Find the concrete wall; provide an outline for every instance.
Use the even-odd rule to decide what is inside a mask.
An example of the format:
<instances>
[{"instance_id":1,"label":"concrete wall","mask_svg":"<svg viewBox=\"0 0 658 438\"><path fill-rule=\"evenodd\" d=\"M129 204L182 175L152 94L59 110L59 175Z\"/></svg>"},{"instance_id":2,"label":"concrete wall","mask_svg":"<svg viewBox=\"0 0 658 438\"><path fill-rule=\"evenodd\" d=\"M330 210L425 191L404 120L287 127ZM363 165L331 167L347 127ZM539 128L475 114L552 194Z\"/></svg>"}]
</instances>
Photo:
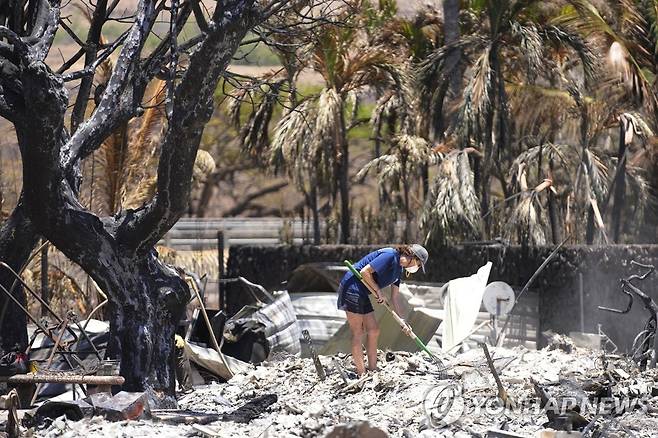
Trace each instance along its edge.
<instances>
[{"instance_id":1,"label":"concrete wall","mask_svg":"<svg viewBox=\"0 0 658 438\"><path fill-rule=\"evenodd\" d=\"M586 331L597 332L597 324L602 324L602 328L619 347L628 348L636 334L641 330L648 316L640 301L636 299L631 312L625 315L618 315L598 310L598 305L625 309L627 301L619 288L619 279L637 272L630 264L631 260L658 266L658 245L612 245L608 246L572 246L562 248L537 279L532 287L539 292L540 330L550 329L563 333L580 329L579 274L582 274L584 294L584 322ZM416 281L444 282L453 278L470 275L488 260L494 263L489 281L501 280L518 287L523 286L553 249L549 247L536 247L524 248L516 246L488 245L458 245L449 247L428 248L430 255L427 274L417 273L413 277ZM270 289L279 289L295 267L308 262L356 260L376 247L336 245L316 246L282 246L261 247L243 246L231 247L228 263L228 276L241 275ZM658 300L658 274L652 274L647 280L636 284L651 296Z\"/></svg>"}]
</instances>

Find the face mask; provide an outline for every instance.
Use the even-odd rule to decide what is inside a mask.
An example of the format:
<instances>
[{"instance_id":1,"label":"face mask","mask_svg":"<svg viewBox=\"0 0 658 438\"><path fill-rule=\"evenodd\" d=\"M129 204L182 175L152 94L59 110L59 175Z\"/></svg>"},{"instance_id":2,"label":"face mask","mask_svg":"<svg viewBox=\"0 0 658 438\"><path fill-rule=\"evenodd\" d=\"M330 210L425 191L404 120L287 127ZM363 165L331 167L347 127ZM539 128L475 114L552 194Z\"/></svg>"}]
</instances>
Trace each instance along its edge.
<instances>
[{"instance_id":1,"label":"face mask","mask_svg":"<svg viewBox=\"0 0 658 438\"><path fill-rule=\"evenodd\" d=\"M419 266L417 265L412 265L414 266L406 267L405 269L408 273L412 274L417 272L419 270Z\"/></svg>"}]
</instances>

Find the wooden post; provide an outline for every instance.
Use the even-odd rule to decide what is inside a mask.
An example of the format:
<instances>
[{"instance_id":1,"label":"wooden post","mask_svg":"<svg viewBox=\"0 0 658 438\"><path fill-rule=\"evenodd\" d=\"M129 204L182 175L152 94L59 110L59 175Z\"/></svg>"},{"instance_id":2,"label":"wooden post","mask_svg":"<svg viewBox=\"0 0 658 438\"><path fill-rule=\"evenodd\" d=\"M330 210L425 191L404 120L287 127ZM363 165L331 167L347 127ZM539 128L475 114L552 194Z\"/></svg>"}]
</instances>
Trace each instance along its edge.
<instances>
[{"instance_id":1,"label":"wooden post","mask_svg":"<svg viewBox=\"0 0 658 438\"><path fill-rule=\"evenodd\" d=\"M225 276L224 254L225 248L225 243L224 232L221 230L217 232L218 268L218 306L220 310L226 311L226 305L224 293L225 293L224 288L222 285L222 281Z\"/></svg>"},{"instance_id":2,"label":"wooden post","mask_svg":"<svg viewBox=\"0 0 658 438\"><path fill-rule=\"evenodd\" d=\"M584 293L583 274L579 272L579 284L580 318L580 330L583 334L585 332L585 328L584 305Z\"/></svg>"},{"instance_id":3,"label":"wooden post","mask_svg":"<svg viewBox=\"0 0 658 438\"><path fill-rule=\"evenodd\" d=\"M309 332L306 329L301 331L304 339L307 344L315 366L317 375L321 381L325 381L326 375L323 365L321 363L313 345Z\"/></svg>"}]
</instances>

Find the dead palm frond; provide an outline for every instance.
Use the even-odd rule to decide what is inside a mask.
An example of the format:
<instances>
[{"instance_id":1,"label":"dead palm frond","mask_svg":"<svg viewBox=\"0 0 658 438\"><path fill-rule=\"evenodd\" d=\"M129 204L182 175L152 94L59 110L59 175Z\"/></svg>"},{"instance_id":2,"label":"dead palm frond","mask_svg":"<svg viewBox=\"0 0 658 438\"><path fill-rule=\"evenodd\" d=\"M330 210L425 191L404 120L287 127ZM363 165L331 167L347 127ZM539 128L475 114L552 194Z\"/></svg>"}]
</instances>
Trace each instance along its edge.
<instances>
[{"instance_id":1,"label":"dead palm frond","mask_svg":"<svg viewBox=\"0 0 658 438\"><path fill-rule=\"evenodd\" d=\"M548 163L552 163L556 166L565 170L568 175L574 174L575 164L579 158L579 152L577 148L567 144L556 144L548 142L542 144L530 147L516 157L510 166L507 177L511 180L515 179L522 169L537 169L540 159L545 167ZM541 180L544 175L537 175L537 178ZM571 180L564 183L570 184Z\"/></svg>"},{"instance_id":2,"label":"dead palm frond","mask_svg":"<svg viewBox=\"0 0 658 438\"><path fill-rule=\"evenodd\" d=\"M374 159L367 163L357 174L357 180L363 181L368 173L372 172L376 174L380 184L393 187L404 178L412 179L414 175L417 176L422 166L439 163L441 155L433 150L425 139L419 137L407 135L399 135L393 141L393 145L389 153Z\"/></svg>"},{"instance_id":3,"label":"dead palm frond","mask_svg":"<svg viewBox=\"0 0 658 438\"><path fill-rule=\"evenodd\" d=\"M299 188L304 188L309 179L309 172L320 170L315 167L315 160L317 156L317 152L313 146L318 143L312 140L315 131L316 109L311 100L305 100L296 107L288 111L279 121L275 127L270 152L269 162L276 174L279 170L285 170Z\"/></svg>"},{"instance_id":4,"label":"dead palm frond","mask_svg":"<svg viewBox=\"0 0 658 438\"><path fill-rule=\"evenodd\" d=\"M149 87L144 97L143 105L146 109L140 117L123 124L106 139L97 152L92 157L95 176L92 187L94 203L94 209L104 214L113 214L123 208L135 208L152 196L155 185L155 178L162 132L166 129L166 120L164 109L166 86L163 81L155 80Z\"/></svg>"},{"instance_id":5,"label":"dead palm frond","mask_svg":"<svg viewBox=\"0 0 658 438\"><path fill-rule=\"evenodd\" d=\"M526 245L544 245L547 243L546 234L546 225L544 209L540 202L538 192L533 191L523 198L513 209L506 226L506 236L510 241Z\"/></svg>"},{"instance_id":6,"label":"dead palm frond","mask_svg":"<svg viewBox=\"0 0 658 438\"><path fill-rule=\"evenodd\" d=\"M249 115L246 121L242 126L240 133L241 142L245 150L250 156L258 161L265 156L270 145L269 134L269 126L277 104L279 100L283 80L279 80L263 87L264 89L260 95L259 101L253 106ZM240 107L238 104L238 112Z\"/></svg>"},{"instance_id":7,"label":"dead palm frond","mask_svg":"<svg viewBox=\"0 0 658 438\"><path fill-rule=\"evenodd\" d=\"M654 111L658 104L658 97L653 86L653 78L656 73L655 63L652 58L656 45L656 40L652 40L651 18L656 9L642 5L638 9L636 2L626 1L617 2L609 4L616 9L609 17L615 17L617 23L612 23L601 15L599 9L594 3L587 0L567 0L572 8L566 8L557 19L558 22L575 29L588 38L599 38L607 55L609 69L618 75L619 79L626 87L628 94L640 102L646 103L648 109Z\"/></svg>"},{"instance_id":8,"label":"dead palm frond","mask_svg":"<svg viewBox=\"0 0 658 438\"><path fill-rule=\"evenodd\" d=\"M454 151L445 156L440 164L429 196L420 219L420 225L426 234L426 241L449 241L464 238L474 238L478 236L480 227L480 204L477 196L473 178L473 172L470 165L467 151Z\"/></svg>"}]
</instances>

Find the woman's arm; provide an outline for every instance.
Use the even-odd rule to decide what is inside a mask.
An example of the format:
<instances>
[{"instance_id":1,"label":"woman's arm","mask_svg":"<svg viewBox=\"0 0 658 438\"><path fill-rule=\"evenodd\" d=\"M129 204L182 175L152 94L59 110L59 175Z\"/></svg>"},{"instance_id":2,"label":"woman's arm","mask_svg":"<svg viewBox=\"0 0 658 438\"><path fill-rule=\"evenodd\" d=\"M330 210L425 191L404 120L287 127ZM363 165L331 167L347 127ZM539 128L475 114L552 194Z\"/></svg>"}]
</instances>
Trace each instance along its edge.
<instances>
[{"instance_id":1,"label":"woman's arm","mask_svg":"<svg viewBox=\"0 0 658 438\"><path fill-rule=\"evenodd\" d=\"M391 284L391 300L395 311L400 318L404 321L403 317L402 308L400 301L399 285ZM405 334L413 338L413 333L410 327L407 325L402 328Z\"/></svg>"},{"instance_id":2,"label":"woman's arm","mask_svg":"<svg viewBox=\"0 0 658 438\"><path fill-rule=\"evenodd\" d=\"M397 285L393 284L392 286L391 284L391 300L395 311L401 318L403 317L402 312L402 307L400 303L400 299L399 288Z\"/></svg>"},{"instance_id":3,"label":"woman's arm","mask_svg":"<svg viewBox=\"0 0 658 438\"><path fill-rule=\"evenodd\" d=\"M373 274L375 271L368 263L360 272L363 278L363 280L370 289L374 292L378 302L381 302L383 298L381 291L377 283L374 278Z\"/></svg>"}]
</instances>

